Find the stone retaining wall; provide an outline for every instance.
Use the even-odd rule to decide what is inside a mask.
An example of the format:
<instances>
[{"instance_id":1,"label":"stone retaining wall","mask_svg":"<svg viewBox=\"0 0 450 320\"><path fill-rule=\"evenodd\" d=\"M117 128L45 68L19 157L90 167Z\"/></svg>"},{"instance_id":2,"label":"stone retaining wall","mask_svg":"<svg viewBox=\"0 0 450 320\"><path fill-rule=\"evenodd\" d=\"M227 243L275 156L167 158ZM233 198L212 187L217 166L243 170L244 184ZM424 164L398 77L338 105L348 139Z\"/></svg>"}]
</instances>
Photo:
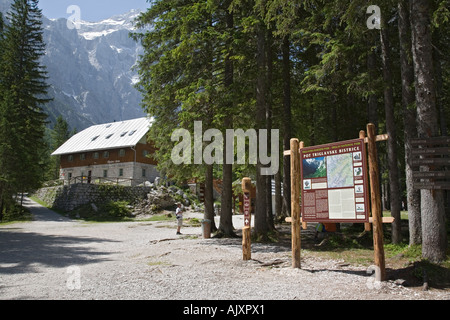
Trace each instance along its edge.
<instances>
[{"instance_id":1,"label":"stone retaining wall","mask_svg":"<svg viewBox=\"0 0 450 320\"><path fill-rule=\"evenodd\" d=\"M83 184L75 184L68 186L61 186L42 188L35 192L34 196L45 202L52 208L69 212L83 205L92 203L99 204L111 201L127 201L131 204L147 198L147 194L153 189L151 187L107 185Z\"/></svg>"}]
</instances>

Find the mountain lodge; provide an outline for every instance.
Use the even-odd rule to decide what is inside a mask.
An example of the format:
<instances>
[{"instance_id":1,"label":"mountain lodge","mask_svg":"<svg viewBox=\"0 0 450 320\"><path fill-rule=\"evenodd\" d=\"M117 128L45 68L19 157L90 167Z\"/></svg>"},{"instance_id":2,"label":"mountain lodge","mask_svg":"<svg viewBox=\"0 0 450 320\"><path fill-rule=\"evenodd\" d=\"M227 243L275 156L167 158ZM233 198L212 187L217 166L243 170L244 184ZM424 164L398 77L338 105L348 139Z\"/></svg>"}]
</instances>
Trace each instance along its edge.
<instances>
[{"instance_id":1,"label":"mountain lodge","mask_svg":"<svg viewBox=\"0 0 450 320\"><path fill-rule=\"evenodd\" d=\"M148 181L152 183L159 174L156 169L156 161L150 157L155 151L154 147L147 139L147 134L152 124L151 120L147 118L140 118L131 120L95 125L90 127L73 136L51 155L61 157L60 172L60 179L69 184L78 183L90 183L107 182L125 185L138 185Z\"/></svg>"}]
</instances>

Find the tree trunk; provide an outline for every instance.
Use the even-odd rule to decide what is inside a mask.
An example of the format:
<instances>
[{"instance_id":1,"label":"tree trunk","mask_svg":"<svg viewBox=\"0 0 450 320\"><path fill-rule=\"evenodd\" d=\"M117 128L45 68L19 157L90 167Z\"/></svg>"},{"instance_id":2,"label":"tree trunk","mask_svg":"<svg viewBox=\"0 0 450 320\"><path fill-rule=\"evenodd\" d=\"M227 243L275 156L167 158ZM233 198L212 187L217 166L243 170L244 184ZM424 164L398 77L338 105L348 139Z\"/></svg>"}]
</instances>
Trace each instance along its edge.
<instances>
[{"instance_id":1,"label":"tree trunk","mask_svg":"<svg viewBox=\"0 0 450 320\"><path fill-rule=\"evenodd\" d=\"M283 107L284 107L283 118L284 129L283 136L283 142L284 150L290 150L290 139L292 138L291 125L291 91L290 58L290 42L288 36L285 36L283 40L283 45L282 49L283 53L283 78L284 82ZM286 217L291 215L291 201L290 160L290 156L283 156L283 192L282 215Z\"/></svg>"},{"instance_id":2,"label":"tree trunk","mask_svg":"<svg viewBox=\"0 0 450 320\"><path fill-rule=\"evenodd\" d=\"M3 194L4 193L0 192L0 222L4 221L3 220L3 213L4 207Z\"/></svg>"},{"instance_id":3,"label":"tree trunk","mask_svg":"<svg viewBox=\"0 0 450 320\"><path fill-rule=\"evenodd\" d=\"M436 105L436 95L434 77L430 19L430 4L428 0L412 0L411 13L412 47L415 75L416 100L417 112L418 135L422 138L434 137L439 135ZM446 257L447 240L446 236L444 202L444 194L443 190L421 190L422 238L422 257L434 262L442 261ZM430 171L430 166L422 166L421 171Z\"/></svg>"},{"instance_id":4,"label":"tree trunk","mask_svg":"<svg viewBox=\"0 0 450 320\"><path fill-rule=\"evenodd\" d=\"M258 75L256 97L256 121L258 129L264 129L266 121L266 60L266 41L265 26L261 20L257 33L257 55ZM256 204L254 230L258 237L266 237L268 230L267 215L266 194L267 192L266 177L260 173L264 166L260 163L260 157L258 157L256 168Z\"/></svg>"},{"instance_id":5,"label":"tree trunk","mask_svg":"<svg viewBox=\"0 0 450 320\"><path fill-rule=\"evenodd\" d=\"M409 227L409 245L421 244L422 240L421 233L420 200L420 190L414 189L413 185L412 166L410 154L411 150L410 140L417 138L415 99L414 84L414 69L412 64L411 41L411 35L409 15L409 5L408 0L400 0L398 4L399 20L398 24L400 45L400 55L402 87L402 100L404 124L405 160L405 167L408 217Z\"/></svg>"},{"instance_id":6,"label":"tree trunk","mask_svg":"<svg viewBox=\"0 0 450 320\"><path fill-rule=\"evenodd\" d=\"M369 96L368 107L368 122L374 124L376 129L376 134L378 134L378 107L377 98L375 93L371 93ZM368 66L369 79L370 83L375 81L377 76L376 59L375 53L372 51L368 53L367 68Z\"/></svg>"},{"instance_id":7,"label":"tree trunk","mask_svg":"<svg viewBox=\"0 0 450 320\"><path fill-rule=\"evenodd\" d=\"M272 97L271 90L273 71L273 52L272 47L273 43L272 38L272 32L270 29L268 32L268 37L266 49L267 49L267 90L266 113L266 118L267 140L267 148L268 152L271 152L271 141L272 119ZM272 193L272 175L268 175L266 178L266 190L267 188L266 196L267 218L267 222L270 229L275 230L274 220Z\"/></svg>"},{"instance_id":8,"label":"tree trunk","mask_svg":"<svg viewBox=\"0 0 450 320\"><path fill-rule=\"evenodd\" d=\"M378 134L379 130L378 105L376 92L369 95L367 109L368 122L375 125L375 134ZM371 83L375 83L377 79L378 73L376 57L375 51L371 50L368 54L367 62L367 66L369 75L369 80ZM380 164L379 156L380 158L379 152L377 152L377 163ZM379 181L382 182L381 176L381 171L380 169L379 177ZM379 186L380 190L379 191L381 195L382 193L381 189L382 183L380 183ZM371 46L369 43L369 49ZM373 88L369 88L373 90Z\"/></svg>"},{"instance_id":9,"label":"tree trunk","mask_svg":"<svg viewBox=\"0 0 450 320\"><path fill-rule=\"evenodd\" d=\"M224 159L223 170L222 193L221 198L221 216L219 229L225 236L235 236L232 218L233 211L232 210L233 197L232 192L232 164L227 164L226 161L227 148L226 143L226 139L224 139L224 150L223 155ZM225 59L225 87L230 88L233 83L234 69L233 62L230 58L232 54L231 49L229 50ZM233 13L229 12L228 5L225 9L226 13L226 21L227 29L231 31L234 26ZM226 116L224 122L224 129L231 129L233 125L232 116ZM228 45L231 47L231 36ZM229 104L233 103L231 98Z\"/></svg>"},{"instance_id":10,"label":"tree trunk","mask_svg":"<svg viewBox=\"0 0 450 320\"><path fill-rule=\"evenodd\" d=\"M392 225L392 243L396 244L400 243L402 239L401 234L401 217L400 215L401 205L399 179L397 160L397 138L395 126L394 100L393 89L392 71L390 47L387 30L387 24L384 23L382 28L380 31L380 36L382 52L384 86L384 99L386 119L386 129L389 136L388 143L388 159L389 179L391 216L395 219Z\"/></svg>"},{"instance_id":11,"label":"tree trunk","mask_svg":"<svg viewBox=\"0 0 450 320\"><path fill-rule=\"evenodd\" d=\"M211 232L213 232L217 231L217 227L216 227L214 218L215 216L214 208L213 185L213 165L206 165L205 176L205 186L204 197L205 201L204 203L205 207L205 211L204 218L211 221Z\"/></svg>"}]
</instances>

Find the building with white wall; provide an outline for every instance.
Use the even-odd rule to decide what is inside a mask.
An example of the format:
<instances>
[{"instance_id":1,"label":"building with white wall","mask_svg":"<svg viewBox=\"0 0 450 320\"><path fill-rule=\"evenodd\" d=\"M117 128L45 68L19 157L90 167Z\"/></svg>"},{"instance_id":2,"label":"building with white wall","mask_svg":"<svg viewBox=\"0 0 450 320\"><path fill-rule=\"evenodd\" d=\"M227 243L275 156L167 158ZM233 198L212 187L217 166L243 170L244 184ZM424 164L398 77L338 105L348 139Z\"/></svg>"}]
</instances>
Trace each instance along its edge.
<instances>
[{"instance_id":1,"label":"building with white wall","mask_svg":"<svg viewBox=\"0 0 450 320\"><path fill-rule=\"evenodd\" d=\"M160 175L156 169L157 162L151 157L155 151L154 147L147 139L147 134L152 124L151 118L141 118L132 120L96 125L86 129L72 137L51 155L61 157L60 179L64 179L66 183L116 183L126 185L138 185L147 181L152 182Z\"/></svg>"}]
</instances>

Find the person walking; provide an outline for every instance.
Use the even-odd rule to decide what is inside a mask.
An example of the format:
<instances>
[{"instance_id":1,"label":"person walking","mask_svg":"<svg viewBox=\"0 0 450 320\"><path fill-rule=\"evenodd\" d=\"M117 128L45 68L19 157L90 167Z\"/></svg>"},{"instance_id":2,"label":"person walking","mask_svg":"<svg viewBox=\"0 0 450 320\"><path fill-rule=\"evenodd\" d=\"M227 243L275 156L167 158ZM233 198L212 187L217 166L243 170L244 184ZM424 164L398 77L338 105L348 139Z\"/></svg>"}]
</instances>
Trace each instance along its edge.
<instances>
[{"instance_id":1,"label":"person walking","mask_svg":"<svg viewBox=\"0 0 450 320\"><path fill-rule=\"evenodd\" d=\"M177 235L181 235L181 228L183 225L183 211L181 203L177 203L176 215L177 223Z\"/></svg>"}]
</instances>

